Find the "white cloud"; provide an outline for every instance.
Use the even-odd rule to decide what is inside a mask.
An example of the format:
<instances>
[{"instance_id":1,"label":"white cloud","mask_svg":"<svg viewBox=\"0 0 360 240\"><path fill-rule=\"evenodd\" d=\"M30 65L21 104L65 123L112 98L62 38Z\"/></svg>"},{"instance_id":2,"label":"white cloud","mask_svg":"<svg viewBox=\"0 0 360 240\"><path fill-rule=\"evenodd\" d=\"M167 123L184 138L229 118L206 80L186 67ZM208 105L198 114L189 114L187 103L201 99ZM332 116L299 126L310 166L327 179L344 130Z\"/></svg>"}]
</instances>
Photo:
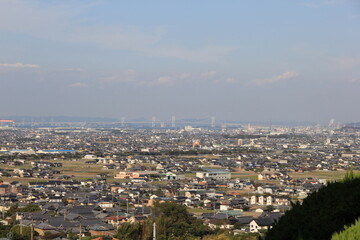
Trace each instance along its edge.
<instances>
[{"instance_id":1,"label":"white cloud","mask_svg":"<svg viewBox=\"0 0 360 240\"><path fill-rule=\"evenodd\" d=\"M176 79L166 76L162 76L164 77L160 77L153 82L155 85L159 85L170 84L174 83L174 80Z\"/></svg>"},{"instance_id":2,"label":"white cloud","mask_svg":"<svg viewBox=\"0 0 360 240\"><path fill-rule=\"evenodd\" d=\"M64 71L69 72L81 72L84 70L80 68L65 68Z\"/></svg>"},{"instance_id":3,"label":"white cloud","mask_svg":"<svg viewBox=\"0 0 360 240\"><path fill-rule=\"evenodd\" d=\"M233 78L228 78L224 81L227 83L232 84L237 82L237 79Z\"/></svg>"},{"instance_id":4,"label":"white cloud","mask_svg":"<svg viewBox=\"0 0 360 240\"><path fill-rule=\"evenodd\" d=\"M179 79L184 80L188 79L191 75L192 74L188 73L184 72L184 73L179 74Z\"/></svg>"},{"instance_id":5,"label":"white cloud","mask_svg":"<svg viewBox=\"0 0 360 240\"><path fill-rule=\"evenodd\" d=\"M0 67L11 68L40 68L40 66L36 64L29 64L17 63L11 64L3 63L5 64L0 64Z\"/></svg>"},{"instance_id":6,"label":"white cloud","mask_svg":"<svg viewBox=\"0 0 360 240\"><path fill-rule=\"evenodd\" d=\"M222 57L237 48L218 45L205 45L199 48L189 48L164 42L162 42L168 30L161 26L149 28L141 28L133 25L107 24L94 24L91 20L82 17L84 11L95 7L98 5L75 2L71 4L62 2L45 7L30 1L22 1L15 0L11 1L0 1L0 29L3 30L20 33L40 38L56 41L73 43L117 50L128 50L151 56L159 56L180 59L195 62L212 62L217 61Z\"/></svg>"},{"instance_id":7,"label":"white cloud","mask_svg":"<svg viewBox=\"0 0 360 240\"><path fill-rule=\"evenodd\" d=\"M353 83L360 83L360 78L354 78L350 79L350 82Z\"/></svg>"},{"instance_id":8,"label":"white cloud","mask_svg":"<svg viewBox=\"0 0 360 240\"><path fill-rule=\"evenodd\" d=\"M276 76L275 76L271 78L261 79L254 80L249 83L251 85L255 85L259 86L269 84L275 83L286 80L294 78L298 76L299 74L296 72L292 71L288 71Z\"/></svg>"},{"instance_id":9,"label":"white cloud","mask_svg":"<svg viewBox=\"0 0 360 240\"><path fill-rule=\"evenodd\" d=\"M321 6L319 4L313 3L303 3L300 5L302 5L309 8L318 8Z\"/></svg>"},{"instance_id":10,"label":"white cloud","mask_svg":"<svg viewBox=\"0 0 360 240\"><path fill-rule=\"evenodd\" d=\"M199 73L186 73L188 72L171 75L161 76L153 80L145 81L138 81L139 85L144 86L170 85L182 84L186 84L198 82L209 84L219 84L223 83L228 84L233 84L239 82L236 78L224 76L222 76L217 72L212 70L210 71Z\"/></svg>"},{"instance_id":11,"label":"white cloud","mask_svg":"<svg viewBox=\"0 0 360 240\"><path fill-rule=\"evenodd\" d=\"M347 3L350 1L348 0L326 0L322 1L310 1L302 3L303 6L310 8L318 8L330 5L334 5L338 4Z\"/></svg>"},{"instance_id":12,"label":"white cloud","mask_svg":"<svg viewBox=\"0 0 360 240\"><path fill-rule=\"evenodd\" d=\"M153 80L149 80L139 81L137 83L138 86L149 86L147 87L156 86L168 86L173 85L177 83L179 79L178 76L161 76Z\"/></svg>"},{"instance_id":13,"label":"white cloud","mask_svg":"<svg viewBox=\"0 0 360 240\"><path fill-rule=\"evenodd\" d=\"M144 50L144 52L150 55L155 55L160 56L171 57L185 60L193 62L217 62L220 58L237 49L237 47L229 46L216 46L210 45L199 48L193 49L189 49L177 46L162 45L164 46L150 47Z\"/></svg>"},{"instance_id":14,"label":"white cloud","mask_svg":"<svg viewBox=\"0 0 360 240\"><path fill-rule=\"evenodd\" d=\"M360 67L360 56L356 56L358 57L343 57L335 59L335 64L341 68L342 70L346 70L351 69L355 67Z\"/></svg>"},{"instance_id":15,"label":"white cloud","mask_svg":"<svg viewBox=\"0 0 360 240\"><path fill-rule=\"evenodd\" d=\"M96 46L105 47L110 49L121 50L127 50L136 51L144 53L153 53L151 46L159 42L162 38L165 32L165 30L158 28L153 29L149 30L141 30L134 26L116 25L91 25L86 27L82 26L76 26L72 27L68 26L66 27L72 28L72 32L65 34L66 38L62 38L63 41L73 42L83 44L91 44Z\"/></svg>"},{"instance_id":16,"label":"white cloud","mask_svg":"<svg viewBox=\"0 0 360 240\"><path fill-rule=\"evenodd\" d=\"M130 69L129 70L121 71L118 72L110 76L105 77L101 78L101 80L99 81L106 83L118 83L133 82L137 82L137 75L138 75L137 71Z\"/></svg>"},{"instance_id":17,"label":"white cloud","mask_svg":"<svg viewBox=\"0 0 360 240\"><path fill-rule=\"evenodd\" d=\"M201 77L205 79L207 79L215 77L217 74L217 72L215 71L208 71L210 72L205 72L200 74Z\"/></svg>"},{"instance_id":18,"label":"white cloud","mask_svg":"<svg viewBox=\"0 0 360 240\"><path fill-rule=\"evenodd\" d=\"M83 88L88 86L86 83L78 82L71 84L68 86L75 88Z\"/></svg>"}]
</instances>

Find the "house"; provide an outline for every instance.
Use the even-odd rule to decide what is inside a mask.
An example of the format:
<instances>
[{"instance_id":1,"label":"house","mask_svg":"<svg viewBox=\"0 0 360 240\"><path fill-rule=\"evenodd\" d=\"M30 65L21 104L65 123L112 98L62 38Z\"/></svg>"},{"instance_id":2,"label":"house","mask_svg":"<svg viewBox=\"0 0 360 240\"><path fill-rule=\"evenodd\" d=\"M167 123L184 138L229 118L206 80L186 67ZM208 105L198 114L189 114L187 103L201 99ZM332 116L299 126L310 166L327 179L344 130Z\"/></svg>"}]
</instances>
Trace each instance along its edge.
<instances>
[{"instance_id":1,"label":"house","mask_svg":"<svg viewBox=\"0 0 360 240\"><path fill-rule=\"evenodd\" d=\"M263 212L260 217L251 221L250 224L250 232L259 232L259 230L264 229L268 230L269 229L270 229L273 224L281 217L281 214L277 212L273 212L267 213L269 212Z\"/></svg>"},{"instance_id":2,"label":"house","mask_svg":"<svg viewBox=\"0 0 360 240\"><path fill-rule=\"evenodd\" d=\"M5 184L1 183L0 188L0 195L4 195L10 193L11 187L9 184Z\"/></svg>"},{"instance_id":3,"label":"house","mask_svg":"<svg viewBox=\"0 0 360 240\"><path fill-rule=\"evenodd\" d=\"M57 196L53 195L55 196L49 196L47 199L48 202L51 203L61 203L63 201L63 197L61 196Z\"/></svg>"},{"instance_id":4,"label":"house","mask_svg":"<svg viewBox=\"0 0 360 240\"><path fill-rule=\"evenodd\" d=\"M250 232L259 232L259 230L266 229L266 230L270 229L273 223L272 219L268 218L257 218L259 219L255 219L250 222Z\"/></svg>"},{"instance_id":5,"label":"house","mask_svg":"<svg viewBox=\"0 0 360 240\"><path fill-rule=\"evenodd\" d=\"M111 236L115 234L113 225L105 224L99 225L101 224L96 224L90 227L89 228L89 232L91 236Z\"/></svg>"},{"instance_id":6,"label":"house","mask_svg":"<svg viewBox=\"0 0 360 240\"><path fill-rule=\"evenodd\" d=\"M94 155L92 155L88 154L90 155L85 155L83 158L83 159L92 160L99 158L98 157Z\"/></svg>"},{"instance_id":7,"label":"house","mask_svg":"<svg viewBox=\"0 0 360 240\"><path fill-rule=\"evenodd\" d=\"M128 220L128 222L133 223L138 222L142 222L146 220L147 220L147 216L143 216L141 215L139 216L131 216Z\"/></svg>"},{"instance_id":8,"label":"house","mask_svg":"<svg viewBox=\"0 0 360 240\"><path fill-rule=\"evenodd\" d=\"M112 216L110 216L106 218L107 223L112 225L113 226L115 227L113 228L117 228L121 225L119 224L127 217L116 215Z\"/></svg>"},{"instance_id":9,"label":"house","mask_svg":"<svg viewBox=\"0 0 360 240\"><path fill-rule=\"evenodd\" d=\"M221 169L204 169L204 171L200 172L196 172L196 177L201 178L209 178L217 180L231 179L231 173L229 170Z\"/></svg>"},{"instance_id":10,"label":"house","mask_svg":"<svg viewBox=\"0 0 360 240\"><path fill-rule=\"evenodd\" d=\"M115 204L113 202L101 201L103 202L99 202L98 205L102 208L104 209L109 208L113 208L113 204Z\"/></svg>"},{"instance_id":11,"label":"house","mask_svg":"<svg viewBox=\"0 0 360 240\"><path fill-rule=\"evenodd\" d=\"M142 183L146 183L146 180L143 178L132 178L131 182L134 183L138 183L138 184Z\"/></svg>"},{"instance_id":12,"label":"house","mask_svg":"<svg viewBox=\"0 0 360 240\"><path fill-rule=\"evenodd\" d=\"M186 200L185 198L184 205L189 206L193 206L198 204L199 203L199 199L197 198L187 198Z\"/></svg>"},{"instance_id":13,"label":"house","mask_svg":"<svg viewBox=\"0 0 360 240\"><path fill-rule=\"evenodd\" d=\"M274 202L274 197L270 195L266 197L266 205L272 205Z\"/></svg>"},{"instance_id":14,"label":"house","mask_svg":"<svg viewBox=\"0 0 360 240\"><path fill-rule=\"evenodd\" d=\"M164 179L167 180L184 180L185 178L185 174L176 172L169 172L164 174Z\"/></svg>"},{"instance_id":15,"label":"house","mask_svg":"<svg viewBox=\"0 0 360 240\"><path fill-rule=\"evenodd\" d=\"M266 198L264 196L260 196L259 195L258 200L259 205L265 205L266 201Z\"/></svg>"},{"instance_id":16,"label":"house","mask_svg":"<svg viewBox=\"0 0 360 240\"><path fill-rule=\"evenodd\" d=\"M257 197L258 196L254 195L250 197L250 204L253 205L257 204L258 200L257 202Z\"/></svg>"},{"instance_id":17,"label":"house","mask_svg":"<svg viewBox=\"0 0 360 240\"><path fill-rule=\"evenodd\" d=\"M40 236L44 236L45 234L45 232L57 233L58 232L56 227L53 226L49 224L43 222L39 224L34 227L34 231L38 232Z\"/></svg>"},{"instance_id":18,"label":"house","mask_svg":"<svg viewBox=\"0 0 360 240\"><path fill-rule=\"evenodd\" d=\"M139 178L143 178L152 175L157 175L160 173L157 171L121 171L113 178L118 179L126 179Z\"/></svg>"},{"instance_id":19,"label":"house","mask_svg":"<svg viewBox=\"0 0 360 240\"><path fill-rule=\"evenodd\" d=\"M265 192L264 188L261 186L260 185L257 189L257 192L260 194L264 194Z\"/></svg>"},{"instance_id":20,"label":"house","mask_svg":"<svg viewBox=\"0 0 360 240\"><path fill-rule=\"evenodd\" d=\"M291 202L289 197L276 197L275 200L275 204L278 205L284 205L286 206L290 205L290 201Z\"/></svg>"},{"instance_id":21,"label":"house","mask_svg":"<svg viewBox=\"0 0 360 240\"><path fill-rule=\"evenodd\" d=\"M120 240L118 239L113 237L107 236L102 237L95 238L92 240Z\"/></svg>"},{"instance_id":22,"label":"house","mask_svg":"<svg viewBox=\"0 0 360 240\"><path fill-rule=\"evenodd\" d=\"M243 225L249 225L252 220L254 220L252 216L239 216L241 217L236 217L236 221L242 224Z\"/></svg>"},{"instance_id":23,"label":"house","mask_svg":"<svg viewBox=\"0 0 360 240\"><path fill-rule=\"evenodd\" d=\"M220 210L230 210L231 206L230 208L230 201L228 200L224 200L220 201Z\"/></svg>"}]
</instances>

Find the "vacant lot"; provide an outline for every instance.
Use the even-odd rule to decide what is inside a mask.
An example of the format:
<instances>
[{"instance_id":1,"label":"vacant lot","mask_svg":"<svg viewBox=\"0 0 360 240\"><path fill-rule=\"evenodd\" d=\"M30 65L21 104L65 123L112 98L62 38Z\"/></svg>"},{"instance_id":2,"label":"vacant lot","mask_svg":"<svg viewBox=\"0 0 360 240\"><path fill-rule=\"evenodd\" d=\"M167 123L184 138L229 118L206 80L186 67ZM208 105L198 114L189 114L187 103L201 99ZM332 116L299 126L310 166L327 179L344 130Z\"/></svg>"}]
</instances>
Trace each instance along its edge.
<instances>
[{"instance_id":1,"label":"vacant lot","mask_svg":"<svg viewBox=\"0 0 360 240\"><path fill-rule=\"evenodd\" d=\"M345 176L346 172L347 171L320 171L321 170L317 171L306 172L302 173L294 172L289 173L290 176L295 179L304 178L315 178L331 180L337 180L341 179ZM355 173L358 172L360 171L355 171Z\"/></svg>"},{"instance_id":2,"label":"vacant lot","mask_svg":"<svg viewBox=\"0 0 360 240\"><path fill-rule=\"evenodd\" d=\"M252 180L257 180L258 176L258 173L256 173L252 171L251 171L239 170L241 171L232 172L231 174L231 178L250 178Z\"/></svg>"},{"instance_id":3,"label":"vacant lot","mask_svg":"<svg viewBox=\"0 0 360 240\"><path fill-rule=\"evenodd\" d=\"M108 175L108 179L114 180L114 176L119 170L108 170L103 168L103 164L88 164L84 163L88 160L78 159L72 160L43 160L50 162L58 162L63 164L63 166L58 168L53 168L60 171L61 173L53 176L55 179L60 176L65 175L71 176L75 179L79 180L84 179L94 179L97 174L104 173ZM10 182L13 181L18 181L22 183L41 181L45 180L41 178L28 178L0 177L4 181ZM20 166L12 166L6 165L2 166L2 169L12 170L16 168L21 169L31 169L30 161L25 164Z\"/></svg>"},{"instance_id":4,"label":"vacant lot","mask_svg":"<svg viewBox=\"0 0 360 240\"><path fill-rule=\"evenodd\" d=\"M114 175L118 171L114 170L108 170L103 168L103 164L85 164L86 160L82 160L70 161L64 161L66 160L59 161L55 161L63 163L63 167L58 168L54 168L61 171L62 175L73 175L78 178L94 178L96 174L104 173L109 175L110 176L114 177Z\"/></svg>"}]
</instances>

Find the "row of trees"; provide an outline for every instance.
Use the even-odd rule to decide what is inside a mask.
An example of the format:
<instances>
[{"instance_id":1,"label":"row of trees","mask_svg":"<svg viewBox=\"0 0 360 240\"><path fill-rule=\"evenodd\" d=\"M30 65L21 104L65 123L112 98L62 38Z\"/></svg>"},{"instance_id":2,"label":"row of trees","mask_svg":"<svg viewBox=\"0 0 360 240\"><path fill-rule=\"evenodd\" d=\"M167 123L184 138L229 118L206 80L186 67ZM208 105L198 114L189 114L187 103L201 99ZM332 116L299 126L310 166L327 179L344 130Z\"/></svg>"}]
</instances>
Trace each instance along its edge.
<instances>
[{"instance_id":1,"label":"row of trees","mask_svg":"<svg viewBox=\"0 0 360 240\"><path fill-rule=\"evenodd\" d=\"M185 206L170 202L160 203L156 202L153 209L153 217L141 223L125 223L121 225L116 236L118 239L126 239L143 240L152 239L153 233L153 223L156 223L156 235L158 240L167 239L190 239L207 235L213 233L213 231L203 224L202 221L190 216L187 211Z\"/></svg>"},{"instance_id":2,"label":"row of trees","mask_svg":"<svg viewBox=\"0 0 360 240\"><path fill-rule=\"evenodd\" d=\"M156 223L156 236L158 240L172 239L173 240L255 240L258 235L253 233L247 234L243 234L234 236L227 230L211 229L200 220L190 215L189 214L186 207L173 202L165 202L163 203L155 202L152 213L153 213L152 217L142 222L128 223L121 224L115 237L121 240L149 240L153 239L153 224ZM31 240L31 232L36 235L37 235L35 231L31 231L31 227L23 226L20 227L19 222L13 220L9 225L4 225L0 224L0 238L2 237L7 238L11 233L11 239L16 240ZM35 212L40 210L39 206L34 204L30 204L20 208L16 205L14 205L7 211L7 216L15 217L16 212ZM45 232L45 236L42 236L42 239L53 239L60 236L65 237L67 233L55 233ZM78 235L69 233L67 237L71 239L77 239ZM90 239L95 237L84 237L83 239Z\"/></svg>"},{"instance_id":3,"label":"row of trees","mask_svg":"<svg viewBox=\"0 0 360 240\"><path fill-rule=\"evenodd\" d=\"M256 240L259 234L255 233L246 233L234 236L228 230L212 229L202 223L204 222L188 214L185 206L172 202L166 202L162 203L156 202L153 208L153 216L145 221L144 222L130 223L125 223L121 225L115 237L121 240L153 240L153 224L156 223L156 239L159 240L216 240Z\"/></svg>"}]
</instances>

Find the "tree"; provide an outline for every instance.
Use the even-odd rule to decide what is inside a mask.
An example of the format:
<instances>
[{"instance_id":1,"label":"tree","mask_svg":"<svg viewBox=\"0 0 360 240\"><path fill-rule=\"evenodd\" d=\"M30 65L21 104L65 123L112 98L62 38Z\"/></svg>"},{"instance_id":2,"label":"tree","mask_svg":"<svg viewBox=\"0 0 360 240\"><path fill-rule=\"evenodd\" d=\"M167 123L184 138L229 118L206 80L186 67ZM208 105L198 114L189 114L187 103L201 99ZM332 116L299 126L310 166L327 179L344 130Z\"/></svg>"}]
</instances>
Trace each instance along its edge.
<instances>
[{"instance_id":1,"label":"tree","mask_svg":"<svg viewBox=\"0 0 360 240\"><path fill-rule=\"evenodd\" d=\"M16 205L11 206L9 210L7 211L6 215L8 216L12 216L14 213L19 212L36 212L41 210L39 206L34 204L29 204L22 208L19 208L18 204L14 204Z\"/></svg>"},{"instance_id":2,"label":"tree","mask_svg":"<svg viewBox=\"0 0 360 240\"><path fill-rule=\"evenodd\" d=\"M27 226L24 226L16 225L11 228L11 232L14 234L13 239L25 239L27 240L31 238L31 228Z\"/></svg>"},{"instance_id":3,"label":"tree","mask_svg":"<svg viewBox=\"0 0 360 240\"><path fill-rule=\"evenodd\" d=\"M331 240L346 240L350 239L355 240L360 240L360 219L358 219L354 224L350 226L346 226L344 230L339 233L335 233L332 237Z\"/></svg>"},{"instance_id":4,"label":"tree","mask_svg":"<svg viewBox=\"0 0 360 240\"><path fill-rule=\"evenodd\" d=\"M265 240L291 240L308 239L306 240L330 239L333 233L342 230L344 225L352 224L360 215L360 206L359 202L360 196L360 179L358 175L355 175L350 171L342 181L329 183L328 185L311 194L300 204L299 202L292 204L292 209L286 212L272 228L266 233Z\"/></svg>"},{"instance_id":5,"label":"tree","mask_svg":"<svg viewBox=\"0 0 360 240\"><path fill-rule=\"evenodd\" d=\"M3 225L1 222L0 224L0 238L5 238L10 231L12 226L10 225Z\"/></svg>"},{"instance_id":6,"label":"tree","mask_svg":"<svg viewBox=\"0 0 360 240\"><path fill-rule=\"evenodd\" d=\"M233 228L236 229L240 229L245 225L239 222L237 222L235 223Z\"/></svg>"},{"instance_id":7,"label":"tree","mask_svg":"<svg viewBox=\"0 0 360 240\"><path fill-rule=\"evenodd\" d=\"M41 210L41 208L37 205L33 204L29 204L27 205L23 208L20 208L20 211L25 212L36 212Z\"/></svg>"},{"instance_id":8,"label":"tree","mask_svg":"<svg viewBox=\"0 0 360 240\"><path fill-rule=\"evenodd\" d=\"M142 230L141 232L142 227L141 223L125 223L121 224L118 230L116 237L120 239L131 239L138 240L142 239Z\"/></svg>"},{"instance_id":9,"label":"tree","mask_svg":"<svg viewBox=\"0 0 360 240\"><path fill-rule=\"evenodd\" d=\"M116 237L120 239L131 239L142 240L151 239L153 234L153 223L156 223L157 235L157 239L161 240L164 239L192 239L195 237L201 237L207 234L212 233L210 229L202 223L203 222L189 215L185 206L172 202L167 202L163 203L155 202L153 209L153 217L141 223L123 223L118 230Z\"/></svg>"},{"instance_id":10,"label":"tree","mask_svg":"<svg viewBox=\"0 0 360 240\"><path fill-rule=\"evenodd\" d=\"M272 205L268 205L268 207L267 205L265 211L271 212L276 208Z\"/></svg>"}]
</instances>

